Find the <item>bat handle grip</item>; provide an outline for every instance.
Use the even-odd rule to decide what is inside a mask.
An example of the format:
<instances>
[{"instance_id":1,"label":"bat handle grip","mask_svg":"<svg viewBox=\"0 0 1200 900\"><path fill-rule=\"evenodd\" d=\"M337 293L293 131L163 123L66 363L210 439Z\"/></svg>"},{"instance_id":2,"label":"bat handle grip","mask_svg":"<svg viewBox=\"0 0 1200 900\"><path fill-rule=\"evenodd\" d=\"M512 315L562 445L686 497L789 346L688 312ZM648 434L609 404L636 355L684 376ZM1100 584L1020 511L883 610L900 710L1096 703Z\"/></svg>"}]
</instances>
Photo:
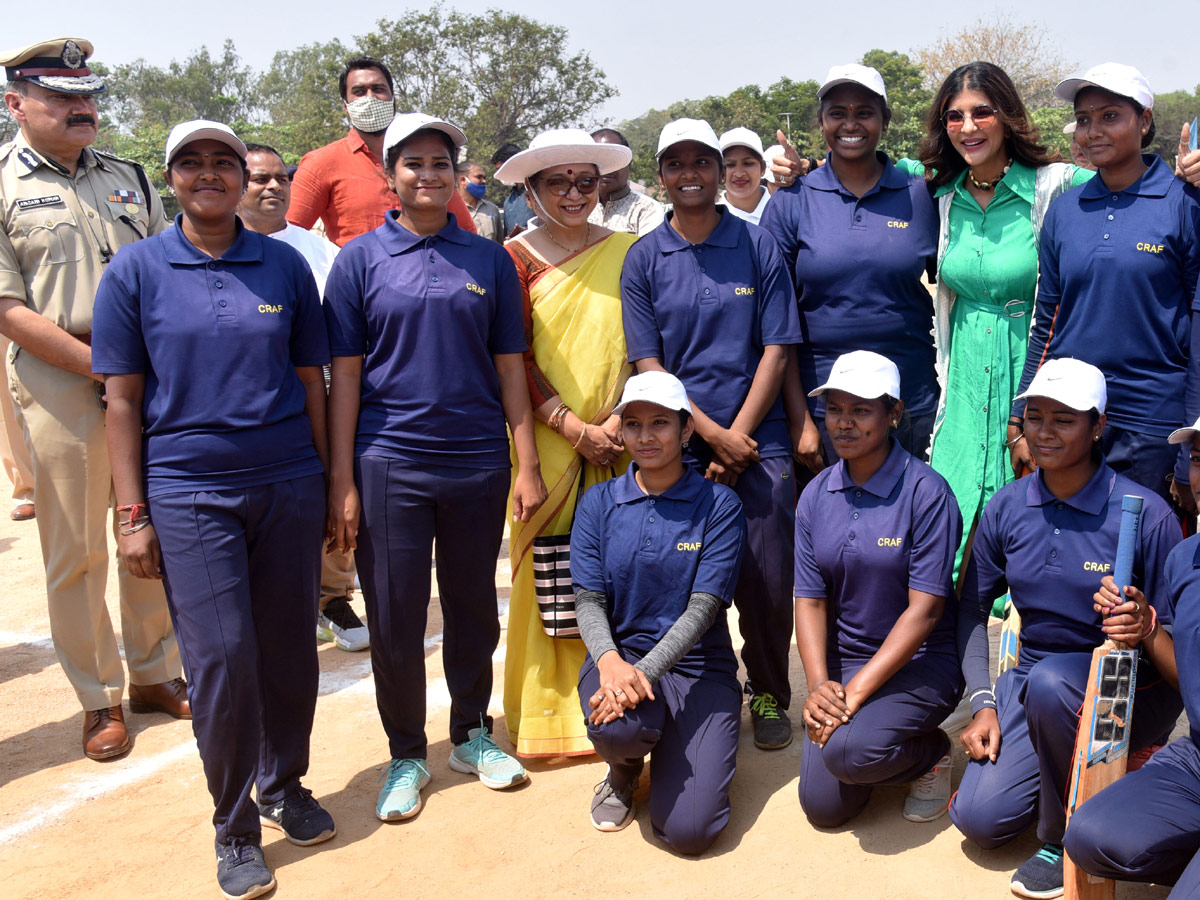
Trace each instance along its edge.
<instances>
[{"instance_id":1,"label":"bat handle grip","mask_svg":"<svg viewBox=\"0 0 1200 900\"><path fill-rule=\"evenodd\" d=\"M1112 577L1118 590L1123 597L1124 588L1132 582L1134 557L1137 545L1141 514L1144 501L1141 496L1127 494L1122 497L1122 511L1116 558Z\"/></svg>"}]
</instances>

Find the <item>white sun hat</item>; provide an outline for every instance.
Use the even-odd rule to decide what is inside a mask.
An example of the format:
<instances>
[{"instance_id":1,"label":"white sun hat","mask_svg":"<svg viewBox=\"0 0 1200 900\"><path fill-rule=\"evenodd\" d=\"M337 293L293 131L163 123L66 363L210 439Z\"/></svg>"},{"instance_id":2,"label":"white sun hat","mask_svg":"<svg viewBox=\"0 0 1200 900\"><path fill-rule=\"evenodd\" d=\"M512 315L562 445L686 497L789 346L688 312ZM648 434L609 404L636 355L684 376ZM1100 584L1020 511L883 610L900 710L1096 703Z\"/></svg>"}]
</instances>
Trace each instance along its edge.
<instances>
[{"instance_id":1,"label":"white sun hat","mask_svg":"<svg viewBox=\"0 0 1200 900\"><path fill-rule=\"evenodd\" d=\"M632 159L632 150L620 144L597 143L586 130L574 128L562 128L545 131L535 137L528 148L509 158L495 173L495 178L505 184L519 184L546 169L557 165L578 164L595 164L602 175L618 171L630 163Z\"/></svg>"},{"instance_id":2,"label":"white sun hat","mask_svg":"<svg viewBox=\"0 0 1200 900\"><path fill-rule=\"evenodd\" d=\"M246 145L240 140L229 126L218 122L202 119L198 119L180 123L174 126L169 134L165 150L165 163L168 168L174 156L187 144L194 141L210 139L223 143L232 149L244 161L247 154Z\"/></svg>"},{"instance_id":3,"label":"white sun hat","mask_svg":"<svg viewBox=\"0 0 1200 900\"><path fill-rule=\"evenodd\" d=\"M719 140L719 144L722 154L732 147L744 147L755 153L766 167L767 163L762 142L758 134L745 127L736 127L721 134Z\"/></svg>"},{"instance_id":4,"label":"white sun hat","mask_svg":"<svg viewBox=\"0 0 1200 900\"><path fill-rule=\"evenodd\" d=\"M875 352L859 350L843 354L836 359L826 383L809 392L808 396L814 397L831 390L838 390L863 399L875 399L885 395L896 399L900 398L900 376L897 366L889 359Z\"/></svg>"},{"instance_id":5,"label":"white sun hat","mask_svg":"<svg viewBox=\"0 0 1200 900\"><path fill-rule=\"evenodd\" d=\"M1082 412L1094 409L1101 413L1105 412L1107 400L1106 382L1103 373L1095 366L1075 358L1061 358L1046 361L1037 372L1027 390L1017 396L1014 400L1042 397L1059 402L1073 410Z\"/></svg>"},{"instance_id":6,"label":"white sun hat","mask_svg":"<svg viewBox=\"0 0 1200 900\"><path fill-rule=\"evenodd\" d=\"M720 156L723 152L721 144L714 130L707 121L690 118L681 118L666 124L661 131L656 154L657 160L669 149L677 144L691 141L699 143L713 150Z\"/></svg>"},{"instance_id":7,"label":"white sun hat","mask_svg":"<svg viewBox=\"0 0 1200 900\"><path fill-rule=\"evenodd\" d=\"M1091 68L1080 77L1067 78L1057 85L1054 92L1058 98L1073 103L1076 95L1083 88L1093 86L1098 87L1120 96L1130 98L1146 109L1152 109L1154 104L1154 95L1146 77L1135 67L1113 62L1106 62Z\"/></svg>"},{"instance_id":8,"label":"white sun hat","mask_svg":"<svg viewBox=\"0 0 1200 900\"><path fill-rule=\"evenodd\" d=\"M691 414L693 411L681 381L670 373L659 371L649 371L634 376L627 381L620 402L613 410L613 414L620 415L629 404L637 402L645 402L654 404L670 410L680 410Z\"/></svg>"},{"instance_id":9,"label":"white sun hat","mask_svg":"<svg viewBox=\"0 0 1200 900\"><path fill-rule=\"evenodd\" d=\"M817 93L818 100L822 99L829 90L843 84L856 84L861 86L883 98L886 104L887 96L886 87L882 76L875 68L859 64L848 64L831 67Z\"/></svg>"}]
</instances>

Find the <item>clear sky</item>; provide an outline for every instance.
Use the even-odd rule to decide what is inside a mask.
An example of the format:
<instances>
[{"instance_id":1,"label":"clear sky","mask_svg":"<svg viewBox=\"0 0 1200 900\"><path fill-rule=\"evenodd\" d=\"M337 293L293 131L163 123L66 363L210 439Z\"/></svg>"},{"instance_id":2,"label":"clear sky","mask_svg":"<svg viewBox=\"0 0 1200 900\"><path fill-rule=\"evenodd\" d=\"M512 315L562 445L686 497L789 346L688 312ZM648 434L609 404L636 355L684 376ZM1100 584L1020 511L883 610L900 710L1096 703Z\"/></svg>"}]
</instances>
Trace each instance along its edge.
<instances>
[{"instance_id":1,"label":"clear sky","mask_svg":"<svg viewBox=\"0 0 1200 900\"><path fill-rule=\"evenodd\" d=\"M1070 3L1041 0L1009 0L996 6L873 0L755 4L726 0L614 0L578 5L555 0L449 0L446 5L474 14L498 7L567 28L572 50L586 50L620 93L600 113L599 119L621 120L681 99L727 93L744 84L770 85L780 77L820 80L830 65L855 61L872 48L909 52L1001 11L1010 11L1016 20L1043 25L1064 59L1085 67L1111 59L1140 67L1156 91L1193 90L1200 81L1200 54L1194 34L1198 0L1164 0L1136 3L1125 0L1082 0ZM94 41L99 59L112 66L142 58L158 66L184 57L204 44L216 52L227 37L233 39L243 60L257 70L267 67L276 50L340 37L344 42L369 31L380 16L398 18L410 4L339 4L331 0L206 4L200 7L131 0L109 5L110 15L100 16L94 0L57 0L52 17L6 16L1 40L10 48L70 32Z\"/></svg>"}]
</instances>

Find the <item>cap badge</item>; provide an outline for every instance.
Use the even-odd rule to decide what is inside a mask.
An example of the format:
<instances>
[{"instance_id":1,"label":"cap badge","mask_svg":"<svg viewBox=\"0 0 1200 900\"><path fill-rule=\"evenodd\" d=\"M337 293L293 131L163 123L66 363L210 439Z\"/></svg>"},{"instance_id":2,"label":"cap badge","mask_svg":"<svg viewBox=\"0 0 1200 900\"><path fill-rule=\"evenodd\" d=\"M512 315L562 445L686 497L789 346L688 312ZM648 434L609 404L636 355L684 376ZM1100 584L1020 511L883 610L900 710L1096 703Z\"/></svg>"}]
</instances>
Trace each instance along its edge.
<instances>
[{"instance_id":1,"label":"cap badge","mask_svg":"<svg viewBox=\"0 0 1200 900\"><path fill-rule=\"evenodd\" d=\"M85 58L81 49L78 44L71 40L65 41L61 58L66 68L73 69L77 69L82 67Z\"/></svg>"}]
</instances>

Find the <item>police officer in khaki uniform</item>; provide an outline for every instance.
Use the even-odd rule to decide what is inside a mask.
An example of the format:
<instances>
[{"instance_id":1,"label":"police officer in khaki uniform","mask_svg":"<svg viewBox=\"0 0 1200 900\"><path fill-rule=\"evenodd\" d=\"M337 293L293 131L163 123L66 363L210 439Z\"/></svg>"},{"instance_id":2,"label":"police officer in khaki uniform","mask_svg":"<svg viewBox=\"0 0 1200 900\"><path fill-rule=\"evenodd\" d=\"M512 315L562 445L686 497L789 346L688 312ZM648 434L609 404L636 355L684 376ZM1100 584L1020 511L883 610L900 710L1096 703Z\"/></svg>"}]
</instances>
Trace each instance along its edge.
<instances>
[{"instance_id":1,"label":"police officer in khaki uniform","mask_svg":"<svg viewBox=\"0 0 1200 900\"><path fill-rule=\"evenodd\" d=\"M0 55L8 81L3 100L21 131L12 141L0 147L0 332L14 342L7 360L10 389L33 462L35 504L46 573L49 616L56 653L85 710L83 741L86 756L100 760L124 754L130 745L123 714L124 671L105 602L108 556L105 530L112 516L113 492L105 438L102 388L92 376L90 338L94 297L105 266L119 248L167 227L160 201L141 167L90 148L97 134L96 96L106 85L85 66L94 46L84 39L59 38ZM178 650L160 582L135 578L122 568L119 574L123 646L130 673L130 708L136 712L163 711L177 717L190 717Z\"/></svg>"}]
</instances>

